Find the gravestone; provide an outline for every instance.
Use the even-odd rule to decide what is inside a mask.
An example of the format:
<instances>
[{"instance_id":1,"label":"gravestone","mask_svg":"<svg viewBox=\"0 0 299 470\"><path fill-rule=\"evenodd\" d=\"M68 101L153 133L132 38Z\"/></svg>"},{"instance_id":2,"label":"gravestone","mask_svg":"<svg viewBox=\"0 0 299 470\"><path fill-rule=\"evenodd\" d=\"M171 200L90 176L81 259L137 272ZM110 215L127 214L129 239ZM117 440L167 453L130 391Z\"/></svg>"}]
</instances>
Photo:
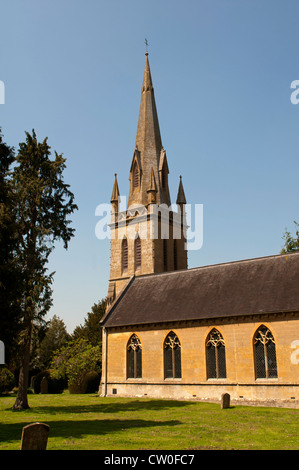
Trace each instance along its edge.
<instances>
[{"instance_id":1,"label":"gravestone","mask_svg":"<svg viewBox=\"0 0 299 470\"><path fill-rule=\"evenodd\" d=\"M48 392L48 381L46 377L44 376L41 381L40 392L42 394L47 394Z\"/></svg>"},{"instance_id":2,"label":"gravestone","mask_svg":"<svg viewBox=\"0 0 299 470\"><path fill-rule=\"evenodd\" d=\"M45 424L41 423L34 423L23 427L22 431L21 446L21 450L46 450L49 431L49 426Z\"/></svg>"},{"instance_id":3,"label":"gravestone","mask_svg":"<svg viewBox=\"0 0 299 470\"><path fill-rule=\"evenodd\" d=\"M30 388L32 388L34 391L36 382L36 377L35 375L31 377Z\"/></svg>"},{"instance_id":4,"label":"gravestone","mask_svg":"<svg viewBox=\"0 0 299 470\"><path fill-rule=\"evenodd\" d=\"M221 409L225 409L230 407L230 395L227 393L225 393L221 395Z\"/></svg>"},{"instance_id":5,"label":"gravestone","mask_svg":"<svg viewBox=\"0 0 299 470\"><path fill-rule=\"evenodd\" d=\"M3 365L5 364L5 347L3 341L0 340L0 364Z\"/></svg>"}]
</instances>

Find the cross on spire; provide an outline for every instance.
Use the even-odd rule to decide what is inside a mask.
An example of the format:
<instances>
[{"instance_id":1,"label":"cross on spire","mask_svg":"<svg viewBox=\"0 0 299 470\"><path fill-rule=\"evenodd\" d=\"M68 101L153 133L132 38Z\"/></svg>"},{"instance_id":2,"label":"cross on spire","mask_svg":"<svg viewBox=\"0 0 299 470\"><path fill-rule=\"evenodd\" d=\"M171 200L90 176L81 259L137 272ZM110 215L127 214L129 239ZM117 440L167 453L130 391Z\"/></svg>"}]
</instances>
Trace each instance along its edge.
<instances>
[{"instance_id":1,"label":"cross on spire","mask_svg":"<svg viewBox=\"0 0 299 470\"><path fill-rule=\"evenodd\" d=\"M148 54L148 48L149 44L147 39L145 37L145 42L144 40L146 47L146 54Z\"/></svg>"}]
</instances>

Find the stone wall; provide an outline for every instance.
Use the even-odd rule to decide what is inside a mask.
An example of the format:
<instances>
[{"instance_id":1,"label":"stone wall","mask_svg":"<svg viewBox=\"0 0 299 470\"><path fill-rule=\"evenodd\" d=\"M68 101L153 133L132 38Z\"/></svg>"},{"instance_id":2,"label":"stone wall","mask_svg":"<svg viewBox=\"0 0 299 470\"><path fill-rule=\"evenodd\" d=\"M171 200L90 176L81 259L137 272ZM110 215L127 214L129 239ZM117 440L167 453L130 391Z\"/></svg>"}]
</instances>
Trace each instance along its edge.
<instances>
[{"instance_id":1,"label":"stone wall","mask_svg":"<svg viewBox=\"0 0 299 470\"><path fill-rule=\"evenodd\" d=\"M285 317L275 321L264 318L260 321L248 321L242 320L238 322L202 323L197 326L186 323L182 325L171 325L166 329L158 325L149 329L141 327L127 331L119 329L108 330L107 354L107 395L136 396L149 396L157 398L167 398L213 400L219 400L222 393L229 392L233 401L250 402L286 403L294 404L298 403L299 379L299 370L294 347L295 341L299 339L299 325L297 320ZM256 379L253 346L253 338L256 331L261 324L266 325L271 331L275 339L278 377L274 379ZM225 342L227 379L207 379L205 344L207 336L212 328L217 328L222 335ZM164 363L163 344L166 336L172 329L177 335L181 344L181 360L182 376L178 379L164 379ZM127 379L126 349L127 343L132 333L137 333L142 345L142 379Z\"/></svg>"}]
</instances>

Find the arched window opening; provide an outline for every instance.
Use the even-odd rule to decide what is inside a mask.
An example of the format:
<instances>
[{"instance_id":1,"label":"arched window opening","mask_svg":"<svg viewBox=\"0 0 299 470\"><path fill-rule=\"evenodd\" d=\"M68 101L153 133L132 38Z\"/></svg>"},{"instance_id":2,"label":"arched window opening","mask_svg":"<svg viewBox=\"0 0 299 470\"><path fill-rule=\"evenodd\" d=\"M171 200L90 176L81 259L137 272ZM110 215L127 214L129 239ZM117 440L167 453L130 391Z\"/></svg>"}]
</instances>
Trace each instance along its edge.
<instances>
[{"instance_id":1,"label":"arched window opening","mask_svg":"<svg viewBox=\"0 0 299 470\"><path fill-rule=\"evenodd\" d=\"M173 245L174 253L174 270L177 270L178 269L177 256L177 241L178 240L174 239L174 247Z\"/></svg>"},{"instance_id":2,"label":"arched window opening","mask_svg":"<svg viewBox=\"0 0 299 470\"><path fill-rule=\"evenodd\" d=\"M167 240L165 239L163 239L163 265L164 271L167 271L167 264L168 266L167 257Z\"/></svg>"},{"instance_id":3,"label":"arched window opening","mask_svg":"<svg viewBox=\"0 0 299 470\"><path fill-rule=\"evenodd\" d=\"M124 238L122 242L122 272L126 272L128 268L128 243L126 238Z\"/></svg>"},{"instance_id":4,"label":"arched window opening","mask_svg":"<svg viewBox=\"0 0 299 470\"><path fill-rule=\"evenodd\" d=\"M133 171L133 189L137 188L139 185L139 170L137 164L135 163Z\"/></svg>"},{"instance_id":5,"label":"arched window opening","mask_svg":"<svg viewBox=\"0 0 299 470\"><path fill-rule=\"evenodd\" d=\"M140 269L141 267L141 240L139 236L140 235L138 235L135 240L135 270Z\"/></svg>"},{"instance_id":6,"label":"arched window opening","mask_svg":"<svg viewBox=\"0 0 299 470\"><path fill-rule=\"evenodd\" d=\"M127 378L142 378L142 346L140 341L137 335L133 334L130 338L127 345Z\"/></svg>"},{"instance_id":7,"label":"arched window opening","mask_svg":"<svg viewBox=\"0 0 299 470\"><path fill-rule=\"evenodd\" d=\"M222 336L218 330L214 328L209 334L206 341L206 348L207 370L207 379L214 378L226 378L226 367L225 348L225 344Z\"/></svg>"},{"instance_id":8,"label":"arched window opening","mask_svg":"<svg viewBox=\"0 0 299 470\"><path fill-rule=\"evenodd\" d=\"M256 378L263 378L267 379L272 378L277 378L277 368L276 353L275 340L270 330L266 326L262 325L257 331L254 337L255 370Z\"/></svg>"},{"instance_id":9,"label":"arched window opening","mask_svg":"<svg viewBox=\"0 0 299 470\"><path fill-rule=\"evenodd\" d=\"M177 336L174 332L170 332L167 336L164 342L164 360L165 378L181 378L181 345L179 340Z\"/></svg>"},{"instance_id":10,"label":"arched window opening","mask_svg":"<svg viewBox=\"0 0 299 470\"><path fill-rule=\"evenodd\" d=\"M167 187L167 183L168 179L167 174L167 169L165 163L166 162L164 162L161 174L161 180L162 188L164 191Z\"/></svg>"}]
</instances>

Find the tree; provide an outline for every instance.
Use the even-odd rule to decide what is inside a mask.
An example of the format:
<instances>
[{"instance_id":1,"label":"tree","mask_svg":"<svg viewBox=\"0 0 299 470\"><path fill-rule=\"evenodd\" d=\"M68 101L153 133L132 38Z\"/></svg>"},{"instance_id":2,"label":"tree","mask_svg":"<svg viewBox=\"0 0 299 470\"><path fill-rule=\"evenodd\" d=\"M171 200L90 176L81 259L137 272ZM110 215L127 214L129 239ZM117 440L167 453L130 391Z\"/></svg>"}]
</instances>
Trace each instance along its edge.
<instances>
[{"instance_id":1,"label":"tree","mask_svg":"<svg viewBox=\"0 0 299 470\"><path fill-rule=\"evenodd\" d=\"M87 318L85 318L84 325L77 326L73 332L72 336L73 340L81 338L88 340L93 346L99 345L102 340L102 334L101 336L102 327L100 326L100 322L105 312L106 299L101 299L98 303L93 305L90 312L87 313Z\"/></svg>"},{"instance_id":2,"label":"tree","mask_svg":"<svg viewBox=\"0 0 299 470\"><path fill-rule=\"evenodd\" d=\"M11 186L11 167L15 161L15 152L13 148L4 143L0 127L0 339L5 343L5 355L6 363L10 363L10 359L16 352L17 343L16 339L18 335L21 312L19 301L22 283L21 272L16 261L16 257L18 232L15 217L15 210L14 197Z\"/></svg>"},{"instance_id":3,"label":"tree","mask_svg":"<svg viewBox=\"0 0 299 470\"><path fill-rule=\"evenodd\" d=\"M38 363L41 368L46 369L49 367L54 354L66 344L69 338L64 322L58 316L54 315L50 321L46 333L39 346L38 351Z\"/></svg>"},{"instance_id":4,"label":"tree","mask_svg":"<svg viewBox=\"0 0 299 470\"><path fill-rule=\"evenodd\" d=\"M85 339L80 338L71 342L67 346L62 348L54 357L51 365L52 377L58 379L66 376L68 380L69 386L82 394L84 381L87 375L92 372L100 373L101 355L101 350L99 346L93 346Z\"/></svg>"},{"instance_id":5,"label":"tree","mask_svg":"<svg viewBox=\"0 0 299 470\"><path fill-rule=\"evenodd\" d=\"M295 226L297 227L296 231L296 235L297 236L293 237L290 232L286 230L282 238L286 241L285 242L283 249L281 251L282 255L284 253L294 252L299 251L299 225L295 220L294 222Z\"/></svg>"},{"instance_id":6,"label":"tree","mask_svg":"<svg viewBox=\"0 0 299 470\"><path fill-rule=\"evenodd\" d=\"M60 240L64 242L64 248L68 249L68 243L74 235L74 229L69 226L71 222L67 217L78 208L74 202L74 196L63 178L63 172L66 167L64 158L55 151L55 158L51 159L51 152L46 138L39 144L34 129L31 135L26 131L26 141L19 144L19 149L12 175L11 182L16 212L15 216L18 227L18 244L17 261L24 280L20 304L22 308L21 330L19 338L21 359L17 397L13 409L24 409L29 408L27 393L31 339L34 321L38 321L44 316L51 306L51 285L54 273L48 273L47 266L49 255L53 251L55 242Z\"/></svg>"}]
</instances>

